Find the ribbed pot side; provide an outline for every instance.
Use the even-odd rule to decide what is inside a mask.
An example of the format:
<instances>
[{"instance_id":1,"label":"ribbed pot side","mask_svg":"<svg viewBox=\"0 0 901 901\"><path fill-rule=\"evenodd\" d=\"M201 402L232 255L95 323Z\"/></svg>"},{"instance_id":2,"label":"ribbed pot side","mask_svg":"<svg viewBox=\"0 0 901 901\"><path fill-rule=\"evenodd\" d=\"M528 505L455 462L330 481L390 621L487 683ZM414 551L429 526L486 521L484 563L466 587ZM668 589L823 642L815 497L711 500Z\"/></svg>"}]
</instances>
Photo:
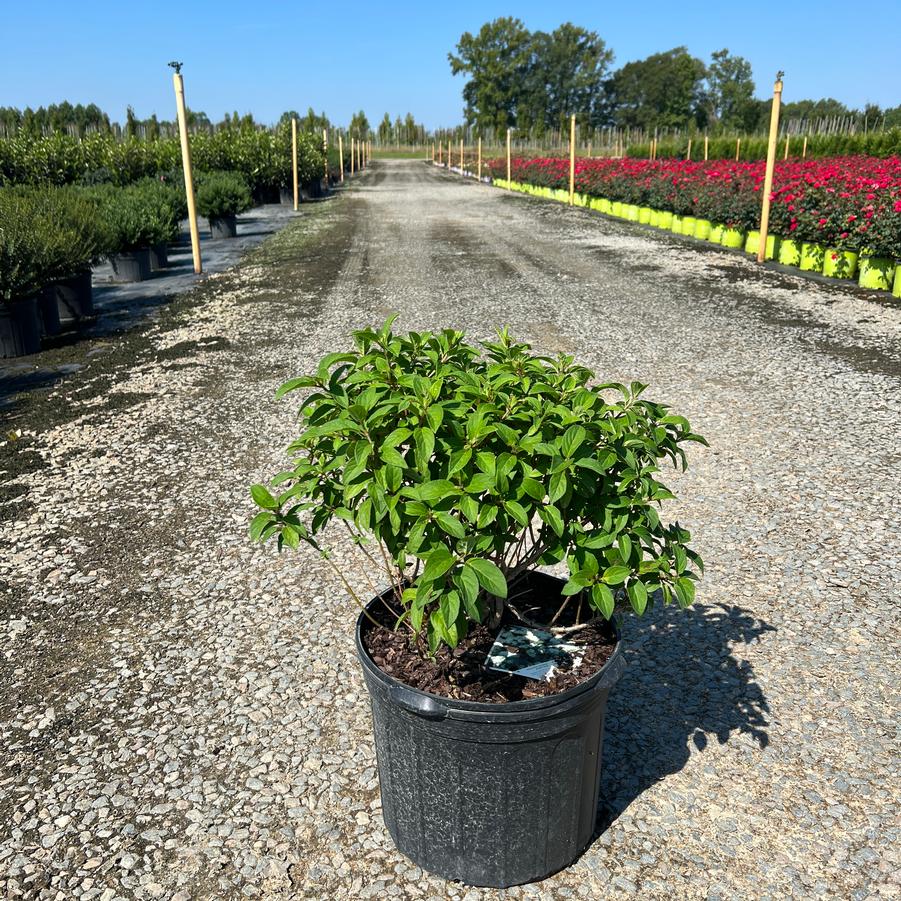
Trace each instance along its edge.
<instances>
[{"instance_id":1,"label":"ribbed pot side","mask_svg":"<svg viewBox=\"0 0 901 901\"><path fill-rule=\"evenodd\" d=\"M381 671L370 658L361 640L365 619L361 613L356 632L357 647L371 699L384 821L398 849L422 868L434 874L476 886L504 887L540 879L569 865L590 842L595 824L600 780L604 719L608 694L624 669L620 643L604 667L586 682L555 696L497 704L453 700L415 690Z\"/></svg>"}]
</instances>

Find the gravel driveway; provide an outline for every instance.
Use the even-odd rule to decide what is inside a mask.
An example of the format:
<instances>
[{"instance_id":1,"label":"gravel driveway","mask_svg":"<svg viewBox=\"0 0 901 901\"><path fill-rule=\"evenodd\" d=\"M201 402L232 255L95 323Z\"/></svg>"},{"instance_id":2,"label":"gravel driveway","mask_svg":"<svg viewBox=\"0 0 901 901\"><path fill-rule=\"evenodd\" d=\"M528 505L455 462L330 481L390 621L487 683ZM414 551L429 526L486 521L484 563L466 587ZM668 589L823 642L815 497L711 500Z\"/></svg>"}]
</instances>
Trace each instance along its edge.
<instances>
[{"instance_id":1,"label":"gravel driveway","mask_svg":"<svg viewBox=\"0 0 901 901\"><path fill-rule=\"evenodd\" d=\"M84 367L57 384L22 396L7 410L0 455L0 892L7 899L418 898L887 898L901 895L899 842L898 479L901 408L901 310L850 288L816 283L675 237L447 176L421 162L379 162L340 197L304 209L298 219L243 260L165 307L158 320L94 340ZM403 328L459 327L482 339L504 324L545 351L574 353L608 379L645 381L708 438L688 473L670 480L680 499L673 512L690 528L709 568L693 610L658 610L625 626L629 668L610 699L598 837L575 865L540 884L500 892L469 889L429 877L395 852L381 820L367 697L353 651L354 608L329 569L313 554L249 545L247 484L277 471L294 425L292 401L274 402L275 386L346 343L347 332L399 309ZM47 354L41 365L64 366L68 349Z\"/></svg>"}]
</instances>

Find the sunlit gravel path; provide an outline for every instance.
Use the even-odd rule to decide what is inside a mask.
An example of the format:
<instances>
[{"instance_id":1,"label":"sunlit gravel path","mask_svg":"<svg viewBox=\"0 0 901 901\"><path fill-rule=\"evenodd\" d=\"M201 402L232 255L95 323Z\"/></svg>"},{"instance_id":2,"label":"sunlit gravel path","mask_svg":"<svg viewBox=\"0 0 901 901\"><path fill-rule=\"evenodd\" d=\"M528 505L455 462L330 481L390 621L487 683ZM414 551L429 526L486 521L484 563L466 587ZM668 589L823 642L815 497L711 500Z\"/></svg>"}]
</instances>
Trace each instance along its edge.
<instances>
[{"instance_id":1,"label":"sunlit gravel path","mask_svg":"<svg viewBox=\"0 0 901 901\"><path fill-rule=\"evenodd\" d=\"M0 896L11 899L418 898L891 898L900 896L898 626L901 309L862 294L757 266L736 254L461 180L413 161L378 163L340 197L304 208L298 220L244 260L169 306L153 324L96 340L83 371L12 403L2 430L22 433L0 447ZM708 438L688 473L670 481L681 498L673 512L691 529L709 568L691 612L659 611L625 624L629 668L610 699L598 837L575 865L540 884L496 893L451 885L422 873L394 850L381 822L368 701L353 651L354 606L313 553L282 554L247 541L248 484L277 470L294 427L292 403L273 401L275 386L346 343L347 332L393 312L403 328L459 327L482 339L504 324L545 351L574 353L607 379L646 381ZM48 367L66 364L65 347L43 360Z\"/></svg>"}]
</instances>

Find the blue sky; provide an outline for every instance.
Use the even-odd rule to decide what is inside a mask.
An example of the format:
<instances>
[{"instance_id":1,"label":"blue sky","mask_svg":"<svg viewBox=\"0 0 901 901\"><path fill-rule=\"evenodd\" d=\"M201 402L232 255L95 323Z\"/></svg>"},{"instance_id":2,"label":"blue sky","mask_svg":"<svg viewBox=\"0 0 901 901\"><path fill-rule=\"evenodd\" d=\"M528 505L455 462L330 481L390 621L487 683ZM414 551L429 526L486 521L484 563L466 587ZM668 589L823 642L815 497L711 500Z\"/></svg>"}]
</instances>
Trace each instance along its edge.
<instances>
[{"instance_id":1,"label":"blue sky","mask_svg":"<svg viewBox=\"0 0 901 901\"><path fill-rule=\"evenodd\" d=\"M565 20L599 32L616 53L616 66L681 44L706 61L712 51L725 47L751 60L760 97L768 94L776 69L786 70L785 100L832 96L854 107L871 101L887 107L901 104L901 74L897 67L897 41L901 31L901 4L895 0L844 2L695 2L570 3L528 2L512 6L489 2L347 3L257 3L198 0L152 4L36 0L5 4L0 62L0 106L38 106L62 100L97 104L121 121L130 102L141 118L153 113L172 119L174 105L168 60L183 60L188 104L218 120L226 110L251 111L260 121L273 121L287 108L324 110L334 122L345 123L361 107L374 123L387 110L393 116L409 111L429 127L457 124L462 117L462 77L452 78L446 58L461 34L499 15L517 15L531 30L550 30Z\"/></svg>"}]
</instances>

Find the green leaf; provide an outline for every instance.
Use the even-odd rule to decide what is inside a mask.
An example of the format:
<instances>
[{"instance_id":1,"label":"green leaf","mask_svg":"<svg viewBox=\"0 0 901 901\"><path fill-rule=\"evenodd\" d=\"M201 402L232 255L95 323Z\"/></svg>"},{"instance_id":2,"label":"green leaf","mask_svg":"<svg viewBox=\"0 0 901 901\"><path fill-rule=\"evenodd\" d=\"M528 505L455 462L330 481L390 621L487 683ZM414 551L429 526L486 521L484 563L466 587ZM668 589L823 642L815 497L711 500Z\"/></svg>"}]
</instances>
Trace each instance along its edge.
<instances>
[{"instance_id":1,"label":"green leaf","mask_svg":"<svg viewBox=\"0 0 901 901\"><path fill-rule=\"evenodd\" d=\"M558 508L552 505L543 506L538 508L538 515L554 532L559 537L563 536L564 526L562 516Z\"/></svg>"},{"instance_id":2,"label":"green leaf","mask_svg":"<svg viewBox=\"0 0 901 901\"><path fill-rule=\"evenodd\" d=\"M475 570L464 566L455 573L454 581L460 589L465 610L469 616L479 622L481 621L481 611L477 603L479 584Z\"/></svg>"},{"instance_id":3,"label":"green leaf","mask_svg":"<svg viewBox=\"0 0 901 901\"><path fill-rule=\"evenodd\" d=\"M502 598L507 598L507 584L503 572L492 562L483 558L471 558L464 563L464 569L468 568L474 571L482 588L492 595Z\"/></svg>"},{"instance_id":4,"label":"green leaf","mask_svg":"<svg viewBox=\"0 0 901 901\"><path fill-rule=\"evenodd\" d=\"M631 582L628 586L627 593L633 608L639 616L643 614L646 608L648 599L648 590L644 583L636 580Z\"/></svg>"},{"instance_id":5,"label":"green leaf","mask_svg":"<svg viewBox=\"0 0 901 901\"><path fill-rule=\"evenodd\" d=\"M632 571L629 566L616 565L608 567L604 572L603 577L604 582L610 585L617 585L622 583L628 578Z\"/></svg>"},{"instance_id":6,"label":"green leaf","mask_svg":"<svg viewBox=\"0 0 901 901\"><path fill-rule=\"evenodd\" d=\"M592 588L591 598L592 604L605 618L609 619L614 611L615 601L612 590L605 583L596 583Z\"/></svg>"},{"instance_id":7,"label":"green leaf","mask_svg":"<svg viewBox=\"0 0 901 901\"><path fill-rule=\"evenodd\" d=\"M682 607L686 607L692 604L695 598L696 589L693 580L687 577L680 577L675 581L674 588L678 603Z\"/></svg>"},{"instance_id":8,"label":"green leaf","mask_svg":"<svg viewBox=\"0 0 901 901\"><path fill-rule=\"evenodd\" d=\"M466 534L465 529L461 522L446 512L436 512L435 517L438 524L444 532L456 538L464 538Z\"/></svg>"},{"instance_id":9,"label":"green leaf","mask_svg":"<svg viewBox=\"0 0 901 901\"><path fill-rule=\"evenodd\" d=\"M252 497L256 504L261 507L267 509L278 509L278 503L269 491L262 485L256 484L251 486L250 491Z\"/></svg>"},{"instance_id":10,"label":"green leaf","mask_svg":"<svg viewBox=\"0 0 901 901\"><path fill-rule=\"evenodd\" d=\"M583 591L586 585L583 579L573 576L565 583L561 590L561 594L564 596L570 596L578 594Z\"/></svg>"},{"instance_id":11,"label":"green leaf","mask_svg":"<svg viewBox=\"0 0 901 901\"><path fill-rule=\"evenodd\" d=\"M435 433L429 428L419 428L414 433L415 453L417 469L421 472L426 472L428 468L428 464L434 451L435 441Z\"/></svg>"},{"instance_id":12,"label":"green leaf","mask_svg":"<svg viewBox=\"0 0 901 901\"><path fill-rule=\"evenodd\" d=\"M438 479L428 482L424 482L417 486L417 492L421 500L427 503L432 504L440 501L449 496L457 495L460 491L451 482L445 479Z\"/></svg>"},{"instance_id":13,"label":"green leaf","mask_svg":"<svg viewBox=\"0 0 901 901\"><path fill-rule=\"evenodd\" d=\"M477 472L466 487L466 491L471 494L481 494L494 488L495 484L493 476L482 472Z\"/></svg>"},{"instance_id":14,"label":"green leaf","mask_svg":"<svg viewBox=\"0 0 901 901\"><path fill-rule=\"evenodd\" d=\"M530 477L527 477L522 480L522 486L526 493L530 495L534 499L541 502L545 499L545 490L543 485L535 479Z\"/></svg>"},{"instance_id":15,"label":"green leaf","mask_svg":"<svg viewBox=\"0 0 901 901\"><path fill-rule=\"evenodd\" d=\"M511 500L503 503L505 509L513 518L520 525L524 527L528 526L529 521L529 517L525 509L522 505L515 501Z\"/></svg>"},{"instance_id":16,"label":"green leaf","mask_svg":"<svg viewBox=\"0 0 901 901\"><path fill-rule=\"evenodd\" d=\"M251 540L255 541L259 541L266 526L273 522L275 518L274 514L267 510L263 510L256 515L251 522L249 529Z\"/></svg>"},{"instance_id":17,"label":"green leaf","mask_svg":"<svg viewBox=\"0 0 901 901\"><path fill-rule=\"evenodd\" d=\"M623 562L628 564L632 550L632 543L630 537L624 533L617 538L617 543Z\"/></svg>"},{"instance_id":18,"label":"green leaf","mask_svg":"<svg viewBox=\"0 0 901 901\"><path fill-rule=\"evenodd\" d=\"M579 425L572 425L564 434L560 442L560 446L563 456L570 458L585 440L587 434L584 428Z\"/></svg>"},{"instance_id":19,"label":"green leaf","mask_svg":"<svg viewBox=\"0 0 901 901\"><path fill-rule=\"evenodd\" d=\"M464 468L469 462L473 453L470 448L466 447L451 454L447 475L449 477Z\"/></svg>"},{"instance_id":20,"label":"green leaf","mask_svg":"<svg viewBox=\"0 0 901 901\"><path fill-rule=\"evenodd\" d=\"M420 579L423 583L431 583L442 577L455 563L455 558L445 545L438 545L434 550L429 553L423 573L421 574Z\"/></svg>"},{"instance_id":21,"label":"green leaf","mask_svg":"<svg viewBox=\"0 0 901 901\"><path fill-rule=\"evenodd\" d=\"M277 390L275 396L276 400L280 399L288 393L300 388L320 386L322 381L312 376L303 376L297 378L291 379L282 384Z\"/></svg>"},{"instance_id":22,"label":"green leaf","mask_svg":"<svg viewBox=\"0 0 901 901\"><path fill-rule=\"evenodd\" d=\"M567 477L564 471L560 471L551 476L549 487L549 499L551 503L554 503L565 495L568 487Z\"/></svg>"}]
</instances>

